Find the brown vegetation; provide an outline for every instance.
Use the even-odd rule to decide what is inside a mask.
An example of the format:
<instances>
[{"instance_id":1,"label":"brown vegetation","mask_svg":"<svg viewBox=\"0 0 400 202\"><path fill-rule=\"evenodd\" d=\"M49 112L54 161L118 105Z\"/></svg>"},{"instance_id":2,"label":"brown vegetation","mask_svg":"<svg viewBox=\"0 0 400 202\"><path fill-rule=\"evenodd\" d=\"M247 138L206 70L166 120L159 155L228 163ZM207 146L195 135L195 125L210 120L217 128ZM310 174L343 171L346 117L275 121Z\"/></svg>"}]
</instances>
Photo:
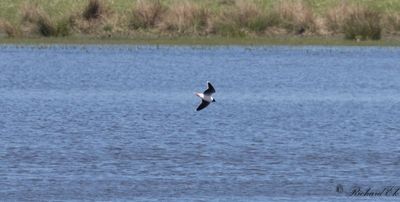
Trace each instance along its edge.
<instances>
[{"instance_id":1,"label":"brown vegetation","mask_svg":"<svg viewBox=\"0 0 400 202\"><path fill-rule=\"evenodd\" d=\"M391 34L398 34L400 31L400 13L391 13L387 15L386 15L384 19L384 26L386 29L385 31Z\"/></svg>"},{"instance_id":2,"label":"brown vegetation","mask_svg":"<svg viewBox=\"0 0 400 202\"><path fill-rule=\"evenodd\" d=\"M168 9L163 18L164 20L161 22L159 27L161 31L172 33L182 34L203 35L210 33L209 26L211 13L210 10L203 6L198 5L192 3L188 1L175 1L173 5Z\"/></svg>"},{"instance_id":3,"label":"brown vegetation","mask_svg":"<svg viewBox=\"0 0 400 202\"><path fill-rule=\"evenodd\" d=\"M104 0L88 0L88 4L82 10L77 13L71 15L68 20L63 22L68 22L71 29L78 33L87 34L96 34L109 32L114 30L115 22L118 18L110 8Z\"/></svg>"},{"instance_id":4,"label":"brown vegetation","mask_svg":"<svg viewBox=\"0 0 400 202\"><path fill-rule=\"evenodd\" d=\"M232 5L227 6L220 12L216 16L213 21L213 28L217 34L233 36L243 36L249 34L263 34L269 26L270 27L274 26L279 23L276 15L265 8L263 8L258 5L253 1L240 0L236 0Z\"/></svg>"},{"instance_id":5,"label":"brown vegetation","mask_svg":"<svg viewBox=\"0 0 400 202\"><path fill-rule=\"evenodd\" d=\"M15 37L19 35L19 32L15 26L14 26L9 22L5 20L0 19L0 32L4 32L8 37Z\"/></svg>"},{"instance_id":6,"label":"brown vegetation","mask_svg":"<svg viewBox=\"0 0 400 202\"><path fill-rule=\"evenodd\" d=\"M31 34L38 35L46 37L52 36L56 36L57 35L55 23L51 20L47 13L39 7L33 4L27 3L22 5L21 10L21 17L22 15L21 23L23 31L27 34Z\"/></svg>"},{"instance_id":7,"label":"brown vegetation","mask_svg":"<svg viewBox=\"0 0 400 202\"><path fill-rule=\"evenodd\" d=\"M369 39L376 40L380 39L382 30L381 19L381 14L366 7L358 6L354 6L349 12L346 16L343 23L343 31L345 35L345 38L350 39L358 39L359 36L363 40Z\"/></svg>"},{"instance_id":8,"label":"brown vegetation","mask_svg":"<svg viewBox=\"0 0 400 202\"><path fill-rule=\"evenodd\" d=\"M349 9L349 4L345 3L346 2L341 2L341 3L334 7L330 9L328 9L324 17L325 17L325 24L328 31L332 34L337 34L342 32L342 26L346 17L347 15L348 17Z\"/></svg>"},{"instance_id":9,"label":"brown vegetation","mask_svg":"<svg viewBox=\"0 0 400 202\"><path fill-rule=\"evenodd\" d=\"M326 10L324 14L316 14L308 3L303 0L290 1L282 0L277 0L270 6L262 4L255 0L220 0L216 2L218 7L212 7L200 1L186 0L171 0L168 5L163 4L161 0L136 0L129 11L117 13L113 11L106 0L87 0L87 5L75 13L67 13L62 16L50 16L40 7L31 3L24 3L20 9L20 24L14 26L4 19L0 23L1 30L11 37L21 35L28 36L35 35L47 37L52 36L67 36L71 34L104 35L134 35L138 33L158 35L194 35L249 36L256 35L260 36L283 35L343 35L346 39L376 40L381 38L382 33L388 33L392 34L400 32L400 14L396 13L388 14L369 9L368 7L347 3L343 1L336 6Z\"/></svg>"},{"instance_id":10,"label":"brown vegetation","mask_svg":"<svg viewBox=\"0 0 400 202\"><path fill-rule=\"evenodd\" d=\"M383 29L382 22L382 14L367 7L359 5L352 5L344 2L329 10L328 11L326 17L326 25L329 31L334 34L340 33L344 34L346 39L367 40L365 39L377 40L381 38L381 34Z\"/></svg>"},{"instance_id":11,"label":"brown vegetation","mask_svg":"<svg viewBox=\"0 0 400 202\"><path fill-rule=\"evenodd\" d=\"M99 0L90 0L88 4L84 10L82 14L85 19L88 20L97 19L101 17L105 12L106 11L105 7L101 1Z\"/></svg>"},{"instance_id":12,"label":"brown vegetation","mask_svg":"<svg viewBox=\"0 0 400 202\"><path fill-rule=\"evenodd\" d=\"M315 20L315 16L310 6L305 3L305 1L286 1L280 0L275 6L274 11L279 18L279 22L280 26L284 28L290 32L297 34L302 34L306 32L310 32L313 33L317 32L317 29Z\"/></svg>"},{"instance_id":13,"label":"brown vegetation","mask_svg":"<svg viewBox=\"0 0 400 202\"><path fill-rule=\"evenodd\" d=\"M158 24L164 11L164 8L160 1L161 0L138 0L134 6L132 10L132 12L129 24L131 28L136 29L143 29L154 28L156 24Z\"/></svg>"}]
</instances>

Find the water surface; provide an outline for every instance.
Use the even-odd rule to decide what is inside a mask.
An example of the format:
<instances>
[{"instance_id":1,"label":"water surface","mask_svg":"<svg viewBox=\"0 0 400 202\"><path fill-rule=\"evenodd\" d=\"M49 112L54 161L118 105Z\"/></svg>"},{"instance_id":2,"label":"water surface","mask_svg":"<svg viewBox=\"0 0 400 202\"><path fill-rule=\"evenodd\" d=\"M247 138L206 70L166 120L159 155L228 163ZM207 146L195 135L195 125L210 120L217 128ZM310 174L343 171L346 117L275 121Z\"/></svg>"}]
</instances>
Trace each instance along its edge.
<instances>
[{"instance_id":1,"label":"water surface","mask_svg":"<svg viewBox=\"0 0 400 202\"><path fill-rule=\"evenodd\" d=\"M199 200L210 201L326 201L400 199L399 197L349 197L354 186L379 190L389 186L400 186L400 79L399 48L355 47L256 47L112 46L11 46L0 46L0 199L9 201L20 200L158 200L181 201ZM200 100L192 93L205 90L206 81L211 81L217 90L216 101L203 111L194 112ZM341 186L344 192L335 190Z\"/></svg>"}]
</instances>

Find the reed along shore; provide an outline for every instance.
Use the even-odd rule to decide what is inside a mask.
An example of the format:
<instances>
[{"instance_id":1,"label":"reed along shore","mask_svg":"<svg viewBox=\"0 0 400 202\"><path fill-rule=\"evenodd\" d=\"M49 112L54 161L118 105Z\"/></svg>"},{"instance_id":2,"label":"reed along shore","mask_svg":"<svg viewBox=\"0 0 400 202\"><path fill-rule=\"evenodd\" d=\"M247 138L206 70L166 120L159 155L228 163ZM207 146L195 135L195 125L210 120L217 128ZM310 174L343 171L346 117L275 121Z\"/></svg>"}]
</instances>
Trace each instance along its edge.
<instances>
[{"instance_id":1,"label":"reed along shore","mask_svg":"<svg viewBox=\"0 0 400 202\"><path fill-rule=\"evenodd\" d=\"M102 41L113 43L125 42L140 43L148 41L158 43L188 43L192 40L211 44L220 42L224 44L284 44L288 43L299 44L325 44L351 44L355 42L372 41L380 41L379 43L369 42L363 44L398 44L400 37L400 1L392 0L382 0L378 1L368 0L293 0L289 1L279 0L132 0L107 1L103 0L34 0L30 1L20 0L3 0L0 4L0 43L46 41L50 42L86 41Z\"/></svg>"}]
</instances>

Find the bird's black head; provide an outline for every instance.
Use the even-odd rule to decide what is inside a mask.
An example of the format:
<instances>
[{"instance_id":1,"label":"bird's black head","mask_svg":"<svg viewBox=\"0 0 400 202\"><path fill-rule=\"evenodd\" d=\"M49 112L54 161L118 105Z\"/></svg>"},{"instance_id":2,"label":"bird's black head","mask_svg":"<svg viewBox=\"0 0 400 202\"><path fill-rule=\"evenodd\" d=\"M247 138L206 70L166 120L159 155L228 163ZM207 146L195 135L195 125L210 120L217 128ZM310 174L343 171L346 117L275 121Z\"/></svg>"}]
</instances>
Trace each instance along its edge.
<instances>
[{"instance_id":1,"label":"bird's black head","mask_svg":"<svg viewBox=\"0 0 400 202\"><path fill-rule=\"evenodd\" d=\"M216 100L214 98L212 102L216 102Z\"/></svg>"}]
</instances>

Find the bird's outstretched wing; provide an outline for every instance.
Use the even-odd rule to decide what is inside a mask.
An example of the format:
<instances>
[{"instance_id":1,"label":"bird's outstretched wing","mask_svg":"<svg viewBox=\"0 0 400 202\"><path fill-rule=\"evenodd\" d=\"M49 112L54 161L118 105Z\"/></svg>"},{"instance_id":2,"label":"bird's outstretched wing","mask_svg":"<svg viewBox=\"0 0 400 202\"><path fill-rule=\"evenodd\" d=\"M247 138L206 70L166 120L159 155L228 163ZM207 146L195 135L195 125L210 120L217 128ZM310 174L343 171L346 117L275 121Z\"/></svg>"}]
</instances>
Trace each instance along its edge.
<instances>
[{"instance_id":1,"label":"bird's outstretched wing","mask_svg":"<svg viewBox=\"0 0 400 202\"><path fill-rule=\"evenodd\" d=\"M201 103L196 110L197 111L199 111L207 107L207 106L211 103L203 100L202 101Z\"/></svg>"},{"instance_id":2,"label":"bird's outstretched wing","mask_svg":"<svg viewBox=\"0 0 400 202\"><path fill-rule=\"evenodd\" d=\"M216 92L214 88L209 81L208 83L207 81L208 86L207 90L204 91L203 94L208 95L210 95Z\"/></svg>"}]
</instances>

